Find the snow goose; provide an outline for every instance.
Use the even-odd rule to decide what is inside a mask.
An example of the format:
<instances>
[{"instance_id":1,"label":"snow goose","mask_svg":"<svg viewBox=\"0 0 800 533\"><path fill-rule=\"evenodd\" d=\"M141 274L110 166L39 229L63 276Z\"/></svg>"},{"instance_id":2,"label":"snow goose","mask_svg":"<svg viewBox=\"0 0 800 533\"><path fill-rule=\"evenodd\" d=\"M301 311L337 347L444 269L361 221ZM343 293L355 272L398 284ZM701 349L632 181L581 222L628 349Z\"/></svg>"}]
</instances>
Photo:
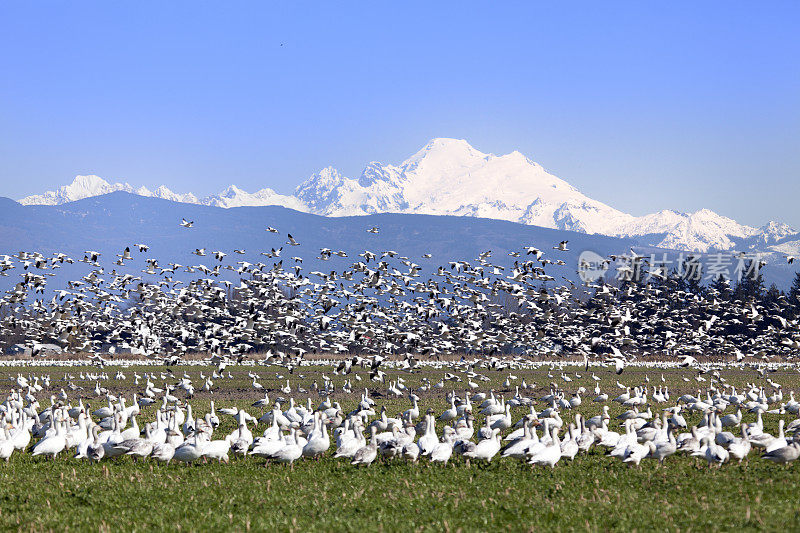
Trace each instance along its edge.
<instances>
[{"instance_id":1,"label":"snow goose","mask_svg":"<svg viewBox=\"0 0 800 533\"><path fill-rule=\"evenodd\" d=\"M770 441L765 448L765 452L769 453L780 448L786 447L788 443L785 437L784 432L784 426L785 422L782 418L779 422L779 433L777 437Z\"/></svg>"},{"instance_id":2,"label":"snow goose","mask_svg":"<svg viewBox=\"0 0 800 533\"><path fill-rule=\"evenodd\" d=\"M168 442L158 443L153 445L153 450L151 454L152 457L159 461L169 463L174 456L175 450L176 449L173 445Z\"/></svg>"},{"instance_id":3,"label":"snow goose","mask_svg":"<svg viewBox=\"0 0 800 533\"><path fill-rule=\"evenodd\" d=\"M413 397L413 407L403 412L403 416L411 422L419 418L420 415L417 397Z\"/></svg>"},{"instance_id":4,"label":"snow goose","mask_svg":"<svg viewBox=\"0 0 800 533\"><path fill-rule=\"evenodd\" d=\"M230 441L222 439L210 440L203 448L202 455L208 459L214 460L214 459L221 463L225 461L226 465L229 461L228 453L232 446Z\"/></svg>"},{"instance_id":5,"label":"snow goose","mask_svg":"<svg viewBox=\"0 0 800 533\"><path fill-rule=\"evenodd\" d=\"M421 455L428 455L438 443L438 439L435 430L435 422L432 414L426 414L426 424L425 433L419 438L418 443Z\"/></svg>"},{"instance_id":6,"label":"snow goose","mask_svg":"<svg viewBox=\"0 0 800 533\"><path fill-rule=\"evenodd\" d=\"M718 467L729 460L729 454L727 450L713 442L709 437L704 437L703 440L706 446L704 456L710 468L711 464L716 464Z\"/></svg>"},{"instance_id":7,"label":"snow goose","mask_svg":"<svg viewBox=\"0 0 800 533\"><path fill-rule=\"evenodd\" d=\"M510 457L518 459L526 459L526 453L529 447L539 442L538 436L532 428L536 421L531 415L526 415L525 423L523 427L523 435L507 444L501 451L501 457Z\"/></svg>"},{"instance_id":8,"label":"snow goose","mask_svg":"<svg viewBox=\"0 0 800 533\"><path fill-rule=\"evenodd\" d=\"M351 462L352 465L362 465L369 466L374 461L377 456L376 427L371 427L371 436L370 443L356 451Z\"/></svg>"},{"instance_id":9,"label":"snow goose","mask_svg":"<svg viewBox=\"0 0 800 533\"><path fill-rule=\"evenodd\" d=\"M314 414L314 428L309 437L307 444L303 447L302 454L303 456L317 458L326 452L330 446L330 441L326 425L322 421L322 414Z\"/></svg>"},{"instance_id":10,"label":"snow goose","mask_svg":"<svg viewBox=\"0 0 800 533\"><path fill-rule=\"evenodd\" d=\"M720 421L722 427L733 427L737 426L741 423L742 419L742 412L740 407L735 414L729 414L722 417Z\"/></svg>"},{"instance_id":11,"label":"snow goose","mask_svg":"<svg viewBox=\"0 0 800 533\"><path fill-rule=\"evenodd\" d=\"M629 446L637 442L637 438L636 434L633 430L632 420L625 420L625 426L626 432L619 437L614 447L609 454L611 456L618 457L624 460Z\"/></svg>"},{"instance_id":12,"label":"snow goose","mask_svg":"<svg viewBox=\"0 0 800 533\"><path fill-rule=\"evenodd\" d=\"M173 456L175 460L189 464L194 461L203 456L204 448L207 443L203 438L195 438L186 442L175 448Z\"/></svg>"},{"instance_id":13,"label":"snow goose","mask_svg":"<svg viewBox=\"0 0 800 533\"><path fill-rule=\"evenodd\" d=\"M510 405L506 402L504 414L496 415L489 417L490 421L490 427L493 429L497 429L501 431L501 432L511 427L512 421L510 411Z\"/></svg>"},{"instance_id":14,"label":"snow goose","mask_svg":"<svg viewBox=\"0 0 800 533\"><path fill-rule=\"evenodd\" d=\"M14 443L11 439L11 437L8 426L3 427L4 436L4 440L0 440L0 458L8 462L9 462L10 457L15 450Z\"/></svg>"},{"instance_id":15,"label":"snow goose","mask_svg":"<svg viewBox=\"0 0 800 533\"><path fill-rule=\"evenodd\" d=\"M441 421L447 422L454 419L458 416L458 412L455 403L454 397L450 398L451 407L443 412L438 418Z\"/></svg>"},{"instance_id":16,"label":"snow goose","mask_svg":"<svg viewBox=\"0 0 800 533\"><path fill-rule=\"evenodd\" d=\"M780 464L788 465L788 463L797 460L800 455L800 443L794 442L786 446L772 450L764 454L764 458L773 462Z\"/></svg>"},{"instance_id":17,"label":"snow goose","mask_svg":"<svg viewBox=\"0 0 800 533\"><path fill-rule=\"evenodd\" d=\"M474 449L464 452L463 455L469 459L480 459L489 462L499 451L501 446L501 442L499 438L499 430L492 430L493 434L491 438L482 440L475 445Z\"/></svg>"},{"instance_id":18,"label":"snow goose","mask_svg":"<svg viewBox=\"0 0 800 533\"><path fill-rule=\"evenodd\" d=\"M772 442L775 438L772 434L766 433L762 431L755 434L754 435L750 433L753 429L758 432L758 429L753 427L752 425L748 425L747 429L750 436L749 438L752 446L760 448L767 448Z\"/></svg>"},{"instance_id":19,"label":"snow goose","mask_svg":"<svg viewBox=\"0 0 800 533\"><path fill-rule=\"evenodd\" d=\"M698 433L697 427L693 426L688 434L681 434L677 440L679 450L684 451L691 454L698 451L701 447L701 439Z\"/></svg>"},{"instance_id":20,"label":"snow goose","mask_svg":"<svg viewBox=\"0 0 800 533\"><path fill-rule=\"evenodd\" d=\"M99 437L99 426L94 425L92 429L92 442L87 445L86 452L86 457L91 461L96 462L103 458L105 454L105 448L102 444Z\"/></svg>"},{"instance_id":21,"label":"snow goose","mask_svg":"<svg viewBox=\"0 0 800 533\"><path fill-rule=\"evenodd\" d=\"M141 435L141 431L136 418L136 414L131 417L131 427L126 429L120 433L122 440L133 439L137 438Z\"/></svg>"},{"instance_id":22,"label":"snow goose","mask_svg":"<svg viewBox=\"0 0 800 533\"><path fill-rule=\"evenodd\" d=\"M296 428L292 428L289 441L270 458L280 463L289 464L293 470L293 463L302 457L303 446L300 439Z\"/></svg>"},{"instance_id":23,"label":"snow goose","mask_svg":"<svg viewBox=\"0 0 800 533\"><path fill-rule=\"evenodd\" d=\"M574 424L569 424L568 431L569 437L561 442L561 456L570 460L574 460L574 458L577 454L579 450L579 446L575 439L576 437Z\"/></svg>"},{"instance_id":24,"label":"snow goose","mask_svg":"<svg viewBox=\"0 0 800 533\"><path fill-rule=\"evenodd\" d=\"M264 439L256 439L249 454L267 459L271 459L284 447L288 444L294 444L294 439L291 433L288 435L281 435L277 438L268 440Z\"/></svg>"},{"instance_id":25,"label":"snow goose","mask_svg":"<svg viewBox=\"0 0 800 533\"><path fill-rule=\"evenodd\" d=\"M628 463L632 465L639 466L642 459L646 457L651 451L649 446L647 445L634 442L627 447L623 456L623 462ZM648 441L649 444L652 444L652 441Z\"/></svg>"},{"instance_id":26,"label":"snow goose","mask_svg":"<svg viewBox=\"0 0 800 533\"><path fill-rule=\"evenodd\" d=\"M575 441L580 451L587 452L596 441L597 440L595 432L587 428L584 417L579 414L576 417L578 425L575 437ZM608 419L602 419L601 428L607 423Z\"/></svg>"},{"instance_id":27,"label":"snow goose","mask_svg":"<svg viewBox=\"0 0 800 533\"><path fill-rule=\"evenodd\" d=\"M445 428L444 435L442 441L434 447L430 454L430 462L441 462L446 466L453 452L453 442L455 435L455 431L451 428Z\"/></svg>"},{"instance_id":28,"label":"snow goose","mask_svg":"<svg viewBox=\"0 0 800 533\"><path fill-rule=\"evenodd\" d=\"M757 418L755 422L748 424L747 427L748 434L752 442L753 437L762 433L763 431L763 422L762 413L760 410L757 414Z\"/></svg>"},{"instance_id":29,"label":"snow goose","mask_svg":"<svg viewBox=\"0 0 800 533\"><path fill-rule=\"evenodd\" d=\"M360 425L356 424L351 431L352 435L347 438L342 439L334 455L335 458L342 457L352 458L358 450L366 445L366 440L363 435L362 430Z\"/></svg>"},{"instance_id":30,"label":"snow goose","mask_svg":"<svg viewBox=\"0 0 800 533\"><path fill-rule=\"evenodd\" d=\"M603 412L601 415L597 415L585 420L585 426L590 429L594 429L601 426L604 420L610 420L609 409L608 405L603 405Z\"/></svg>"},{"instance_id":31,"label":"snow goose","mask_svg":"<svg viewBox=\"0 0 800 533\"><path fill-rule=\"evenodd\" d=\"M677 444L673 434L669 433L667 442L660 442L648 441L647 445L649 446L649 456L658 460L661 466L666 458L667 457L674 454L677 450Z\"/></svg>"},{"instance_id":32,"label":"snow goose","mask_svg":"<svg viewBox=\"0 0 800 533\"><path fill-rule=\"evenodd\" d=\"M119 451L123 454L133 456L134 460L147 457L152 453L154 444L149 438L134 438L124 440L114 445L115 451Z\"/></svg>"},{"instance_id":33,"label":"snow goose","mask_svg":"<svg viewBox=\"0 0 800 533\"><path fill-rule=\"evenodd\" d=\"M471 414L467 414L466 416L458 421L455 428L457 435L458 440L468 440L472 438L474 434L474 418Z\"/></svg>"},{"instance_id":34,"label":"snow goose","mask_svg":"<svg viewBox=\"0 0 800 533\"><path fill-rule=\"evenodd\" d=\"M562 456L561 448L558 433L558 427L553 427L551 431L551 442L536 454L531 456L528 461L529 464L544 466L549 466L553 469Z\"/></svg>"},{"instance_id":35,"label":"snow goose","mask_svg":"<svg viewBox=\"0 0 800 533\"><path fill-rule=\"evenodd\" d=\"M121 416L118 414L114 416L114 429L109 431L103 431L100 435L100 440L103 444L105 451L104 455L109 458L124 454L125 452L122 450L115 448L115 445L125 440L120 431L120 422Z\"/></svg>"},{"instance_id":36,"label":"snow goose","mask_svg":"<svg viewBox=\"0 0 800 533\"><path fill-rule=\"evenodd\" d=\"M32 454L33 456L42 455L51 455L54 461L58 454L66 448L66 439L64 434L63 425L60 420L55 420L55 432L53 435L45 437L41 440L33 447Z\"/></svg>"},{"instance_id":37,"label":"snow goose","mask_svg":"<svg viewBox=\"0 0 800 533\"><path fill-rule=\"evenodd\" d=\"M741 431L742 437L730 443L728 449L730 455L735 458L741 463L743 459L747 457L751 450L751 445L747 434L747 430L745 426L741 426Z\"/></svg>"},{"instance_id":38,"label":"snow goose","mask_svg":"<svg viewBox=\"0 0 800 533\"><path fill-rule=\"evenodd\" d=\"M15 429L11 436L14 446L16 450L23 450L27 448L31 439L30 426L35 420L28 418L27 414L23 413L20 420L19 427Z\"/></svg>"}]
</instances>

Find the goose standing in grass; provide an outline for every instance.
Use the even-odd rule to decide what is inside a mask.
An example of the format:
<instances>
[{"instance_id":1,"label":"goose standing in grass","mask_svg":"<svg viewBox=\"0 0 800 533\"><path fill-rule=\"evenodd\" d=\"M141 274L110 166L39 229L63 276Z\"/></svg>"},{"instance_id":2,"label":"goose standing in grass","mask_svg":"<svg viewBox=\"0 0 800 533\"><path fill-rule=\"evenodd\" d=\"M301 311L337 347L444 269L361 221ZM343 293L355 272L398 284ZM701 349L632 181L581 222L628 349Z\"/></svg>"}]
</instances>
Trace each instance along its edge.
<instances>
[{"instance_id":1,"label":"goose standing in grass","mask_svg":"<svg viewBox=\"0 0 800 533\"><path fill-rule=\"evenodd\" d=\"M289 464L292 469L294 462L302 457L303 446L299 438L298 433L296 428L292 428L290 435L285 445L276 451L270 458L280 463Z\"/></svg>"},{"instance_id":2,"label":"goose standing in grass","mask_svg":"<svg viewBox=\"0 0 800 533\"><path fill-rule=\"evenodd\" d=\"M294 442L294 437L290 434L285 436L280 434L273 437L257 439L254 442L249 454L267 459L271 459L286 445Z\"/></svg>"},{"instance_id":3,"label":"goose standing in grass","mask_svg":"<svg viewBox=\"0 0 800 533\"><path fill-rule=\"evenodd\" d=\"M8 427L3 428L4 435L4 439L0 440L0 460L4 460L8 463L11 456L15 449Z\"/></svg>"},{"instance_id":4,"label":"goose standing in grass","mask_svg":"<svg viewBox=\"0 0 800 533\"><path fill-rule=\"evenodd\" d=\"M351 462L352 465L363 465L368 466L377 458L377 442L376 437L377 429L373 426L371 429L371 438L369 443L361 448L355 453Z\"/></svg>"},{"instance_id":5,"label":"goose standing in grass","mask_svg":"<svg viewBox=\"0 0 800 533\"><path fill-rule=\"evenodd\" d=\"M114 445L115 452L120 452L124 454L132 456L135 459L148 457L152 453L154 444L150 438L150 431L149 426L145 426L145 438L141 438L137 437L126 439Z\"/></svg>"},{"instance_id":6,"label":"goose standing in grass","mask_svg":"<svg viewBox=\"0 0 800 533\"><path fill-rule=\"evenodd\" d=\"M357 424L349 431L344 432L343 438L334 455L334 458L343 457L352 458L356 452L367 444L362 432L361 426ZM413 445L418 449L417 444Z\"/></svg>"},{"instance_id":7,"label":"goose standing in grass","mask_svg":"<svg viewBox=\"0 0 800 533\"><path fill-rule=\"evenodd\" d=\"M561 456L570 460L574 460L575 457L580 450L575 435L576 430L574 425L570 424L568 428L568 433L569 437L565 439L561 442Z\"/></svg>"},{"instance_id":8,"label":"goose standing in grass","mask_svg":"<svg viewBox=\"0 0 800 533\"><path fill-rule=\"evenodd\" d=\"M174 449L173 457L176 461L183 462L188 464L198 459L203 456L204 449L206 442L198 436L191 441L187 441Z\"/></svg>"},{"instance_id":9,"label":"goose standing in grass","mask_svg":"<svg viewBox=\"0 0 800 533\"><path fill-rule=\"evenodd\" d=\"M232 446L231 442L225 439L219 439L215 440L212 440L207 443L203 449L203 456L211 460L216 460L221 463L223 462L227 464L229 462L229 458L228 454Z\"/></svg>"},{"instance_id":10,"label":"goose standing in grass","mask_svg":"<svg viewBox=\"0 0 800 533\"><path fill-rule=\"evenodd\" d=\"M742 425L741 428L741 438L737 439L730 443L728 449L730 456L734 457L740 463L747 457L751 450L751 446L747 432L746 426Z\"/></svg>"},{"instance_id":11,"label":"goose standing in grass","mask_svg":"<svg viewBox=\"0 0 800 533\"><path fill-rule=\"evenodd\" d=\"M646 457L650 453L651 449L648 445L641 444L637 442L635 442L628 445L624 452L623 458L623 462L628 463L632 465L639 466L642 459ZM653 444L650 440L648 444Z\"/></svg>"},{"instance_id":12,"label":"goose standing in grass","mask_svg":"<svg viewBox=\"0 0 800 533\"><path fill-rule=\"evenodd\" d=\"M523 434L518 438L508 443L501 451L501 457L510 457L522 460L526 458L528 449L539 442L538 436L533 426L538 423L532 415L526 415L523 427Z\"/></svg>"},{"instance_id":13,"label":"goose standing in grass","mask_svg":"<svg viewBox=\"0 0 800 533\"><path fill-rule=\"evenodd\" d=\"M528 459L528 463L533 465L548 466L554 468L562 456L560 441L558 435L558 427L553 427L550 434L550 442L542 449Z\"/></svg>"},{"instance_id":14,"label":"goose standing in grass","mask_svg":"<svg viewBox=\"0 0 800 533\"><path fill-rule=\"evenodd\" d=\"M162 462L169 463L173 458L176 450L175 446L168 442L154 444L151 456L155 459Z\"/></svg>"},{"instance_id":15,"label":"goose standing in grass","mask_svg":"<svg viewBox=\"0 0 800 533\"><path fill-rule=\"evenodd\" d=\"M786 465L791 462L797 460L800 455L800 443L796 442L792 442L786 446L772 450L764 454L764 458L773 462Z\"/></svg>"},{"instance_id":16,"label":"goose standing in grass","mask_svg":"<svg viewBox=\"0 0 800 533\"><path fill-rule=\"evenodd\" d=\"M468 451L463 454L466 458L483 460L487 462L491 462L492 458L498 453L501 447L501 442L499 437L500 431L495 429L492 433L490 437L480 441L476 444L474 448Z\"/></svg>"},{"instance_id":17,"label":"goose standing in grass","mask_svg":"<svg viewBox=\"0 0 800 533\"><path fill-rule=\"evenodd\" d=\"M432 414L426 414L425 421L426 422L424 434L419 439L417 443L418 444L421 455L429 455L433 449L438 444L438 440L435 429L435 421Z\"/></svg>"},{"instance_id":18,"label":"goose standing in grass","mask_svg":"<svg viewBox=\"0 0 800 533\"><path fill-rule=\"evenodd\" d=\"M430 454L430 462L441 462L446 466L453 453L453 444L456 433L451 427L446 427L441 442L434 447Z\"/></svg>"},{"instance_id":19,"label":"goose standing in grass","mask_svg":"<svg viewBox=\"0 0 800 533\"><path fill-rule=\"evenodd\" d=\"M444 422L448 422L456 418L458 415L454 397L450 398L451 407L443 412L438 419Z\"/></svg>"},{"instance_id":20,"label":"goose standing in grass","mask_svg":"<svg viewBox=\"0 0 800 533\"><path fill-rule=\"evenodd\" d=\"M321 414L315 413L313 420L314 425L307 443L303 448L302 455L306 457L318 458L328 450L330 446L330 439L327 430L327 425L323 422Z\"/></svg>"},{"instance_id":21,"label":"goose standing in grass","mask_svg":"<svg viewBox=\"0 0 800 533\"><path fill-rule=\"evenodd\" d=\"M99 436L99 426L95 425L92 429L92 441L87 445L86 452L86 456L91 462L96 462L102 459L105 455L105 448L101 442Z\"/></svg>"},{"instance_id":22,"label":"goose standing in grass","mask_svg":"<svg viewBox=\"0 0 800 533\"><path fill-rule=\"evenodd\" d=\"M33 456L42 455L51 455L54 461L58 454L66 448L66 439L64 434L63 425L60 420L54 420L55 430L54 434L45 437L41 440L33 447L32 454Z\"/></svg>"},{"instance_id":23,"label":"goose standing in grass","mask_svg":"<svg viewBox=\"0 0 800 533\"><path fill-rule=\"evenodd\" d=\"M727 450L721 446L717 445L710 437L704 437L705 451L704 456L710 468L711 464L715 464L719 467L729 459L729 454Z\"/></svg>"},{"instance_id":24,"label":"goose standing in grass","mask_svg":"<svg viewBox=\"0 0 800 533\"><path fill-rule=\"evenodd\" d=\"M766 445L765 449L765 453L769 453L780 448L782 448L788 445L787 441L784 434L784 426L785 422L782 418L779 421L779 432L778 436L773 439Z\"/></svg>"},{"instance_id":25,"label":"goose standing in grass","mask_svg":"<svg viewBox=\"0 0 800 533\"><path fill-rule=\"evenodd\" d=\"M675 439L674 434L670 432L668 435L668 440L656 443L657 442L650 441L647 443L649 448L649 456L658 460L660 466L663 465L665 459L670 456L676 453L677 449L677 443Z\"/></svg>"}]
</instances>

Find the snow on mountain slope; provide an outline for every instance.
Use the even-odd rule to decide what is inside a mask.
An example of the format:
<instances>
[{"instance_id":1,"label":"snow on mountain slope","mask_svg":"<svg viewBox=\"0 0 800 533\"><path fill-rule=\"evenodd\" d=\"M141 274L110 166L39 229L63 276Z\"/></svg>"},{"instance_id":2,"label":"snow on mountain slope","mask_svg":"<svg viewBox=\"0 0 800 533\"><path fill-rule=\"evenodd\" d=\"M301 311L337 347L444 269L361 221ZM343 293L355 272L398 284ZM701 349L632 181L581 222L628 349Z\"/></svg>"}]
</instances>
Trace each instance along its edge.
<instances>
[{"instance_id":1,"label":"snow on mountain slope","mask_svg":"<svg viewBox=\"0 0 800 533\"><path fill-rule=\"evenodd\" d=\"M183 203L198 203L198 199L193 193L184 193L186 194L175 193L165 186L161 185L151 192L144 187L142 187L136 191L140 196L153 197Z\"/></svg>"},{"instance_id":2,"label":"snow on mountain slope","mask_svg":"<svg viewBox=\"0 0 800 533\"><path fill-rule=\"evenodd\" d=\"M19 203L55 205L118 191L188 203L228 208L232 207L277 205L300 211L327 216L367 215L381 213L405 213L466 216L504 220L548 228L619 237L635 237L644 245L693 251L728 250L735 248L764 249L799 236L795 230L782 223L771 222L759 228L744 225L706 209L689 214L668 210L637 217L590 198L565 181L546 171L543 167L516 151L500 156L480 152L464 140L435 138L399 165L370 162L357 179L346 177L332 167L326 167L298 186L292 196L281 195L267 188L251 194L233 185L218 194L200 199L192 194L177 194L162 186L151 192L145 188L135 189L127 183L110 184L97 176L79 176L69 185L47 193L24 198Z\"/></svg>"},{"instance_id":3,"label":"snow on mountain slope","mask_svg":"<svg viewBox=\"0 0 800 533\"><path fill-rule=\"evenodd\" d=\"M280 195L271 189L267 188L262 189L254 193L249 193L240 189L234 185L232 185L217 195L213 195L205 198L198 202L192 202L204 205L227 208L250 206L264 206L275 205L282 206L301 211L306 211L306 208L296 197Z\"/></svg>"},{"instance_id":4,"label":"snow on mountain slope","mask_svg":"<svg viewBox=\"0 0 800 533\"><path fill-rule=\"evenodd\" d=\"M735 239L745 239L758 234L759 230L749 226L739 224L735 221L706 209L689 214L668 210L635 218L630 222L617 228L615 234L631 236L659 236L661 240L653 239L653 244L661 247L706 252L713 249L720 250L731 250L736 244Z\"/></svg>"}]
</instances>

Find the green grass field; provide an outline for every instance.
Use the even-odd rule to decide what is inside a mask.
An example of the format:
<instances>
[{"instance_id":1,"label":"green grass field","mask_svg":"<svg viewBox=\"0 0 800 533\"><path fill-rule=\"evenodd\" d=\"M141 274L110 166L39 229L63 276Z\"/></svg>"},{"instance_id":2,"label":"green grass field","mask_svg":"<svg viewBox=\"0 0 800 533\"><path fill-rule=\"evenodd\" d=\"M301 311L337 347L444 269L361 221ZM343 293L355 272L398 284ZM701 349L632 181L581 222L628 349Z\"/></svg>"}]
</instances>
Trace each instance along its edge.
<instances>
[{"instance_id":1,"label":"green grass field","mask_svg":"<svg viewBox=\"0 0 800 533\"><path fill-rule=\"evenodd\" d=\"M752 453L748 462L709 469L704 461L678 454L667 459L663 469L647 458L638 470L604 455L598 448L569 462L562 459L554 470L531 467L517 461L497 457L489 464L472 463L469 467L455 455L449 466L378 461L367 468L356 468L344 460L332 459L335 442L324 459L298 461L293 469L253 457L232 457L230 464L162 464L151 461L135 463L127 457L94 464L78 461L64 453L54 461L16 451L8 464L0 464L0 528L28 530L189 530L403 531L570 530L798 530L797 489L800 484L800 465L777 466ZM199 393L191 402L197 416L205 413L213 396L217 407L243 406L255 415L259 414L250 404L263 395L251 389L247 371L259 372L263 386L276 389L286 384L274 375L280 368L232 368L235 379L218 381L215 393ZM577 411L589 416L600 413L600 405L592 402L594 382L582 369L570 368L571 383L562 382L559 370L514 370L514 374L538 385L536 390L523 393L538 399L554 381L570 393L582 385L589 390ZM14 384L8 379L19 374L51 374L51 389L38 393L43 407L49 404L48 396L66 385L63 368L7 369L0 371L0 391L5 395ZM630 369L620 377L596 368L603 390L613 398L620 392L615 383L638 385L647 373L652 383L661 384L661 371ZM696 372L689 370L663 372L672 397L669 404L652 405L654 412L673 403L680 394L708 386L695 380ZM364 372L360 385L371 390L379 407L385 403L391 416L411 406L407 399L377 397L387 386L370 381ZM310 367L296 370L292 381L307 388L325 372L339 386L344 378L331 375L331 369ZM739 387L749 382L765 383L753 370L722 371L723 378ZM146 369L124 369L127 380L101 382L113 392L133 393L132 374ZM787 391L796 389L800 376L794 369L769 375ZM93 397L94 381L76 382L86 389L69 394L73 404L81 394L95 407L105 404L104 399ZM447 407L444 392L422 394L421 410L432 406L438 413ZM445 371L425 370L404 376L409 387L415 388L424 376L435 383ZM493 372L487 386L510 398L515 392L501 390L507 373ZM333 394L347 413L359 399L356 389L352 394ZM778 419L793 420L793 415L765 415L765 431L776 432ZM222 424L214 434L218 439L234 429L233 417L221 416ZM198 383L202 367L180 367L172 370L179 376L185 371ZM140 424L152 419L152 406L141 413ZM511 411L514 421L528 411L525 407ZM612 402L612 419L623 408ZM295 400L303 400L309 394L293 393ZM563 412L564 420L572 420L574 413ZM81 370L73 368L67 371L75 377ZM456 384L456 392L463 393L463 384ZM700 415L694 415L688 422L697 423ZM265 428L261 426L252 432L257 436ZM311 394L315 406L320 397ZM282 395L277 389L269 397Z\"/></svg>"}]
</instances>

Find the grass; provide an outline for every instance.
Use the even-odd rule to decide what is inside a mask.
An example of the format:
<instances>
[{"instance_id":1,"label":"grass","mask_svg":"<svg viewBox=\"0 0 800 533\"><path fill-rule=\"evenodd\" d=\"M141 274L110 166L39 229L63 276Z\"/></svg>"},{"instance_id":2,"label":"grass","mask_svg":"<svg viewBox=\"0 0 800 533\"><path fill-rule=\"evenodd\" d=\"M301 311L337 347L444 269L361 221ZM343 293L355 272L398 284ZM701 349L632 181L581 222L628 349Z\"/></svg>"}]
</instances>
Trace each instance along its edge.
<instances>
[{"instance_id":1,"label":"grass","mask_svg":"<svg viewBox=\"0 0 800 533\"><path fill-rule=\"evenodd\" d=\"M135 463L128 457L90 465L61 455L55 462L16 452L8 464L0 464L0 528L28 530L135 530L241 531L252 530L384 531L588 530L799 530L796 489L800 482L800 466L779 467L752 454L747 465L729 464L713 470L689 456L670 456L662 469L652 460L644 460L640 469L630 467L597 451L558 464L555 469L535 469L507 458L467 467L459 457L446 467L397 461L358 468L331 457L332 449L324 459L299 461L292 469L251 457L232 457L231 464L162 465L150 461ZM217 381L216 406L247 406L261 396L251 389L247 371L258 371L263 385L277 389L284 385L274 374L282 368L233 368L234 379ZM560 371L514 370L516 375L544 386L529 396L539 397L550 381L559 381L569 392L581 385L590 390L579 410L588 415L598 414L600 407L591 402L594 381L580 369L570 369L571 383L560 381ZM637 369L620 377L598 370L602 388L613 397L618 391L614 383L642 384L645 374L660 384L660 371ZM708 384L695 382L695 372L683 370L663 372L673 398ZM332 376L329 368L301 368L292 381L307 387L324 372L340 385L344 378ZM748 382L764 382L753 370L725 371L722 376L740 386ZM770 375L787 390L796 390L800 375L792 369ZM127 380L101 382L113 391L132 393L132 369L126 369ZM407 399L375 398L379 406L386 403L390 416L410 406ZM33 369L33 374L51 374L53 393L65 385L62 369ZM427 370L406 376L408 385L415 387L423 376L435 382L445 371ZM439 412L447 406L442 394L426 393L421 409L431 405ZM197 415L205 413L212 395L203 392L191 401ZM354 407L359 395L334 394L346 411ZM778 419L793 420L791 415L765 415L767 430L776 431ZM493 372L488 386L500 390L506 373ZM229 433L235 424L226 416L215 437ZM178 377L186 370L197 384L200 367L174 369ZM386 386L370 382L365 373L361 382L375 392L385 392ZM0 370L0 384L17 375L16 369ZM82 393L90 398L95 382L86 380ZM144 411L141 420L152 420L152 407ZM515 420L524 413L521 407L511 413ZM612 417L622 409L613 403ZM307 395L293 394L298 401ZM76 377L80 369L68 370Z\"/></svg>"}]
</instances>

